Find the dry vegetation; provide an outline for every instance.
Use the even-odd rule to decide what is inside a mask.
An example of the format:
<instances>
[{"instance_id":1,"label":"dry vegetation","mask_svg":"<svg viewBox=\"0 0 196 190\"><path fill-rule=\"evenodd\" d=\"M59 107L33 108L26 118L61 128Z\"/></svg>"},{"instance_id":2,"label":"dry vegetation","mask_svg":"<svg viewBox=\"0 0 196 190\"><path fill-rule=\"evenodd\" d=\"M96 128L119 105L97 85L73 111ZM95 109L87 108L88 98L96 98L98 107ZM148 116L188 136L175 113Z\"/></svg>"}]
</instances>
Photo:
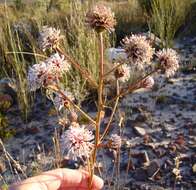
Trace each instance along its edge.
<instances>
[{"instance_id":1,"label":"dry vegetation","mask_svg":"<svg viewBox=\"0 0 196 190\"><path fill-rule=\"evenodd\" d=\"M43 60L51 53L50 51L43 53L40 49L37 40L42 26L47 25L60 29L65 37L61 45L61 49L69 54L84 67L88 69L97 83L99 78L99 68L95 63L99 62L99 52L97 34L93 31L89 31L85 24L85 16L87 9L96 1L89 0L82 3L78 0L76 1L68 0L60 1L51 0L27 1L31 6L24 1L16 0L14 3L0 4L0 73L0 78L8 78L12 81L10 83L15 91L13 96L9 97L4 97L4 91L0 89L0 139L6 140L15 135L15 130L8 130L8 126L9 122L6 116L6 112L13 104L17 104L24 122L28 123L28 120L31 116L36 97L35 93L29 93L27 85L27 71L29 67ZM104 34L104 46L110 47L121 45L121 39L131 33L145 32L150 31L156 34L161 40L161 47L172 47L173 41L177 35L182 36L180 31L184 31L184 24L187 20L189 16L194 15L194 11L191 7L194 1L186 0L152 0L151 4L145 0L120 0L118 1L112 0L105 3L111 6L116 15L117 23L115 33ZM72 69L63 79L63 86L70 90L79 100L76 104L80 105L89 101L89 93L90 95L90 101L97 96L95 89L90 86L77 69ZM58 144L56 140L58 135L55 134L54 140L56 157L54 159L58 162ZM33 175L41 172L42 168L35 166L35 171L27 175ZM14 166L14 159L8 155L9 162ZM38 95L46 93L44 90L40 90ZM132 74L133 82L137 74ZM85 118L80 118L82 122L86 122ZM3 188L3 190L7 188L6 182ZM59 166L56 161L53 165ZM116 181L120 190L119 181ZM119 171L115 171L117 176ZM45 151L40 153L44 155ZM0 174L0 181L2 177ZM52 108L50 111L53 112Z\"/></svg>"}]
</instances>

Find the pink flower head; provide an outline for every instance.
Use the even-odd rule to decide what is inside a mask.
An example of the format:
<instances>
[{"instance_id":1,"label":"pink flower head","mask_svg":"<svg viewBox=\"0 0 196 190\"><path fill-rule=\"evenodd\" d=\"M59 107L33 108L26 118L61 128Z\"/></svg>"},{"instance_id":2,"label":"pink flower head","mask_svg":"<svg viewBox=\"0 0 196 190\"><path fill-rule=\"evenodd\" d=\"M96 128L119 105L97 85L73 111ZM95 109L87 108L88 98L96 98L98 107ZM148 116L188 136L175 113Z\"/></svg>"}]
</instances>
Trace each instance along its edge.
<instances>
[{"instance_id":1,"label":"pink flower head","mask_svg":"<svg viewBox=\"0 0 196 190\"><path fill-rule=\"evenodd\" d=\"M53 48L57 47L61 39L65 37L61 35L60 34L60 30L58 30L54 28L46 26L43 26L43 27L40 33L39 41L39 45L42 50L45 51L46 49Z\"/></svg>"},{"instance_id":2,"label":"pink flower head","mask_svg":"<svg viewBox=\"0 0 196 190\"><path fill-rule=\"evenodd\" d=\"M70 69L70 67L69 63L65 60L64 61L64 56L62 56L57 53L55 54L54 54L43 62L36 64L29 68L28 75L28 82L30 91L34 91L37 89L38 89L43 86L47 86L48 84L52 84L58 82L62 75Z\"/></svg>"},{"instance_id":3,"label":"pink flower head","mask_svg":"<svg viewBox=\"0 0 196 190\"><path fill-rule=\"evenodd\" d=\"M130 74L131 70L130 66L127 65L127 64L123 64L117 68L114 72L115 77L118 79L119 79L119 81L123 82L127 82L130 78ZM120 63L114 63L114 67L118 66Z\"/></svg>"},{"instance_id":4,"label":"pink flower head","mask_svg":"<svg viewBox=\"0 0 196 190\"><path fill-rule=\"evenodd\" d=\"M45 62L41 62L40 64L36 64L29 68L28 73L28 80L27 78L28 82L29 90L31 91L35 91L41 87L42 87L42 86L44 82L47 71L47 67Z\"/></svg>"},{"instance_id":5,"label":"pink flower head","mask_svg":"<svg viewBox=\"0 0 196 190\"><path fill-rule=\"evenodd\" d=\"M130 37L126 37L122 40L125 51L129 60L131 64L135 64L141 67L142 68L144 63L149 64L150 64L154 53L154 49L151 46L149 42L146 38L145 36L137 35L132 34Z\"/></svg>"},{"instance_id":6,"label":"pink flower head","mask_svg":"<svg viewBox=\"0 0 196 190\"><path fill-rule=\"evenodd\" d=\"M154 81L153 77L150 76L141 81L140 85L140 89L141 88L151 89L154 85Z\"/></svg>"},{"instance_id":7,"label":"pink flower head","mask_svg":"<svg viewBox=\"0 0 196 190\"><path fill-rule=\"evenodd\" d=\"M56 53L51 56L45 61L47 65L47 68L51 74L59 76L68 71L69 71L70 67L70 64L65 60L63 55L58 55L60 54Z\"/></svg>"},{"instance_id":8,"label":"pink flower head","mask_svg":"<svg viewBox=\"0 0 196 190\"><path fill-rule=\"evenodd\" d=\"M109 7L107 7L102 4L99 4L95 6L86 14L86 22L90 27L94 29L98 32L100 32L104 30L113 31L114 29L115 24L116 26L116 21L114 17L114 14Z\"/></svg>"},{"instance_id":9,"label":"pink flower head","mask_svg":"<svg viewBox=\"0 0 196 190\"><path fill-rule=\"evenodd\" d=\"M74 127L75 126L70 126L69 129L64 132L61 137L61 147L62 153L69 157L69 158L73 160L77 160L77 158L89 157L91 153L93 146L94 146L92 142L94 140L94 136L92 132L93 131L88 130L83 124L82 126Z\"/></svg>"},{"instance_id":10,"label":"pink flower head","mask_svg":"<svg viewBox=\"0 0 196 190\"><path fill-rule=\"evenodd\" d=\"M168 48L170 49L164 49L157 52L158 61L160 65L161 70L165 73L167 77L173 76L178 69L179 67L179 56L178 56L176 51L175 50Z\"/></svg>"}]
</instances>

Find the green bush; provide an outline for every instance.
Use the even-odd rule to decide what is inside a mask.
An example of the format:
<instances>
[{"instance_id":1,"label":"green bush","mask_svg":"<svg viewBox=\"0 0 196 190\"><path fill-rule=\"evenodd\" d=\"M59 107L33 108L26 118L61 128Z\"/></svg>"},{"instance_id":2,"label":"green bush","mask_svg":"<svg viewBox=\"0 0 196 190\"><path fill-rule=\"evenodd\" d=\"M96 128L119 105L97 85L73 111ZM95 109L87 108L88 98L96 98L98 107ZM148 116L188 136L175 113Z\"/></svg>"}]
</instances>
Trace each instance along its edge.
<instances>
[{"instance_id":1,"label":"green bush","mask_svg":"<svg viewBox=\"0 0 196 190\"><path fill-rule=\"evenodd\" d=\"M174 38L177 31L184 23L186 16L189 12L191 5L191 1L189 0L182 0L184 1L178 0L152 0L151 3L151 9L152 7L151 14L151 20L150 25L154 33L159 36L163 43L163 46L168 47L172 47Z\"/></svg>"}]
</instances>

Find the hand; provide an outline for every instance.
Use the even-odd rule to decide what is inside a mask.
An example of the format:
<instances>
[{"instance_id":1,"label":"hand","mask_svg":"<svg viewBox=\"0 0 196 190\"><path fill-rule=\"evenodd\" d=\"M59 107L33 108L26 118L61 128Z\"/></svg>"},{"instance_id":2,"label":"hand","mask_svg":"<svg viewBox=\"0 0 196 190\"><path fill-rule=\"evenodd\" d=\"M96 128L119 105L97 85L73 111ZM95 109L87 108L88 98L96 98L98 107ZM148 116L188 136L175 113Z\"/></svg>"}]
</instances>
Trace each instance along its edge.
<instances>
[{"instance_id":1,"label":"hand","mask_svg":"<svg viewBox=\"0 0 196 190\"><path fill-rule=\"evenodd\" d=\"M9 187L9 190L87 190L89 189L88 185L89 175L87 172L83 171L74 170L68 169L57 169L51 171L45 172L40 175L35 177L29 178L19 183L13 185ZM100 190L103 186L103 180L97 176L93 176L92 185L92 190Z\"/></svg>"}]
</instances>

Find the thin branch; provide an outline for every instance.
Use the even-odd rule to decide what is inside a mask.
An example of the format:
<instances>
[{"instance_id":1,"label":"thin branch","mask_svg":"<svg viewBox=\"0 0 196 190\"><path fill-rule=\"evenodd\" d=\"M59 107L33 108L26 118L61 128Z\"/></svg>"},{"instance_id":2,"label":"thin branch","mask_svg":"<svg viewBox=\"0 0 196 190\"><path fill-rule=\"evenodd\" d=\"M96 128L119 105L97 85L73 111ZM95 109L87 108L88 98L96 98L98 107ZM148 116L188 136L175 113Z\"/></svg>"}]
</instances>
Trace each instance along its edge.
<instances>
[{"instance_id":1,"label":"thin branch","mask_svg":"<svg viewBox=\"0 0 196 190\"><path fill-rule=\"evenodd\" d=\"M40 54L27 52L6 52L6 54L22 54L26 55L24 54L28 55L32 55L41 57L45 58L49 58L47 56Z\"/></svg>"},{"instance_id":2,"label":"thin branch","mask_svg":"<svg viewBox=\"0 0 196 190\"><path fill-rule=\"evenodd\" d=\"M67 60L72 64L74 68L78 70L83 77L83 78L88 80L91 85L95 88L99 87L98 86L97 82L96 82L88 71L84 68L76 61L71 58L68 54L64 52L58 47L56 47L56 52L57 50L60 54L64 55Z\"/></svg>"},{"instance_id":3,"label":"thin branch","mask_svg":"<svg viewBox=\"0 0 196 190\"><path fill-rule=\"evenodd\" d=\"M14 160L12 156L7 152L5 147L1 139L0 140L0 145L1 145L6 158L7 158L9 162L9 159L13 164L17 170L18 170L22 173L25 178L27 178L27 176L18 162Z\"/></svg>"},{"instance_id":4,"label":"thin branch","mask_svg":"<svg viewBox=\"0 0 196 190\"><path fill-rule=\"evenodd\" d=\"M103 39L103 35L101 31L99 34L99 51L100 55L99 70L99 78L98 95L98 108L96 124L95 139L95 145L92 156L92 164L90 180L90 185L92 182L94 171L94 165L95 165L98 148L100 141L100 129L101 121L103 117L103 94L104 82L103 78L104 72L104 52Z\"/></svg>"},{"instance_id":5,"label":"thin branch","mask_svg":"<svg viewBox=\"0 0 196 190\"><path fill-rule=\"evenodd\" d=\"M65 95L61 90L59 90L61 89L56 86L48 86L48 87L57 92L66 100L76 109L82 114L95 126L96 126L96 122L93 120L95 119L93 119L86 113L78 106Z\"/></svg>"},{"instance_id":6,"label":"thin branch","mask_svg":"<svg viewBox=\"0 0 196 190\"><path fill-rule=\"evenodd\" d=\"M99 47L100 55L99 72L99 78L100 82L99 80L98 96L98 107L97 120L96 124L97 123L97 130L96 137L98 142L99 140L100 131L100 127L103 111L103 87L104 83L103 79L104 71L104 55L103 38L103 34L101 33L99 33L99 43L100 41Z\"/></svg>"},{"instance_id":7,"label":"thin branch","mask_svg":"<svg viewBox=\"0 0 196 190\"><path fill-rule=\"evenodd\" d=\"M113 110L108 123L100 139L100 141L102 141L109 131L109 129L113 120L115 114L119 101L120 97L117 97L115 103Z\"/></svg>"},{"instance_id":8,"label":"thin branch","mask_svg":"<svg viewBox=\"0 0 196 190\"><path fill-rule=\"evenodd\" d=\"M121 62L121 63L111 69L111 70L104 74L104 78L105 78L110 74L113 72L122 65L125 63L123 62Z\"/></svg>"},{"instance_id":9,"label":"thin branch","mask_svg":"<svg viewBox=\"0 0 196 190\"><path fill-rule=\"evenodd\" d=\"M114 101L118 98L122 97L132 92L137 89L138 89L138 87L141 82L142 81L159 70L159 68L156 68L156 69L152 71L140 79L135 82L137 83L135 83L127 88L127 89L119 93L118 95L108 102L108 104L112 103Z\"/></svg>"},{"instance_id":10,"label":"thin branch","mask_svg":"<svg viewBox=\"0 0 196 190\"><path fill-rule=\"evenodd\" d=\"M100 139L100 141L102 141L109 131L109 129L113 120L115 114L119 101L120 97L118 97L116 98L115 104L113 108L112 113L111 115L108 123ZM117 81L117 95L118 96L119 92L119 83L117 79L116 83Z\"/></svg>"}]
</instances>

